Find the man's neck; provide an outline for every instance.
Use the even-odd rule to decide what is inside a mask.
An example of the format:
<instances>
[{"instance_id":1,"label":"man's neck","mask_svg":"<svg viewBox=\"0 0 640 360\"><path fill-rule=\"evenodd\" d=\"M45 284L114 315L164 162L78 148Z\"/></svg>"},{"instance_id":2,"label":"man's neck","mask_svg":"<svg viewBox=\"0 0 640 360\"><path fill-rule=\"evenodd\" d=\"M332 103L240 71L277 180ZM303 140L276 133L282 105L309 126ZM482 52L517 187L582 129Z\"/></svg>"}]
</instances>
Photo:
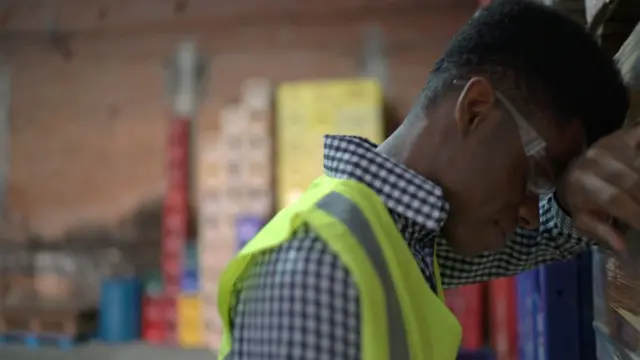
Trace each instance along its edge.
<instances>
[{"instance_id":1,"label":"man's neck","mask_svg":"<svg viewBox=\"0 0 640 360\"><path fill-rule=\"evenodd\" d=\"M377 151L394 160L405 165L408 158L410 158L412 151L418 141L418 139L425 130L428 123L426 119L417 106L413 108L401 124L378 148Z\"/></svg>"}]
</instances>

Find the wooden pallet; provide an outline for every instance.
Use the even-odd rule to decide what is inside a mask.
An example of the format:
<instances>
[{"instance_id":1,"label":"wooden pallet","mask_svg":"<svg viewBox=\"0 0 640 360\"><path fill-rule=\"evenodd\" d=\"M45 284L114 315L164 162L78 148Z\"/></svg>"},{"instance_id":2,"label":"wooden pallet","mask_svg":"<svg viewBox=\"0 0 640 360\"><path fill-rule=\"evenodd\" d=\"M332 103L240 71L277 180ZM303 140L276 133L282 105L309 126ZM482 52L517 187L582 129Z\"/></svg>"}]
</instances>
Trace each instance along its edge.
<instances>
[{"instance_id":1,"label":"wooden pallet","mask_svg":"<svg viewBox=\"0 0 640 360\"><path fill-rule=\"evenodd\" d=\"M16 306L2 309L0 313L0 346L8 344L22 344L30 348L37 348L43 346L55 346L63 349L72 347L78 342L91 337L95 334L97 321L97 309L52 308Z\"/></svg>"}]
</instances>

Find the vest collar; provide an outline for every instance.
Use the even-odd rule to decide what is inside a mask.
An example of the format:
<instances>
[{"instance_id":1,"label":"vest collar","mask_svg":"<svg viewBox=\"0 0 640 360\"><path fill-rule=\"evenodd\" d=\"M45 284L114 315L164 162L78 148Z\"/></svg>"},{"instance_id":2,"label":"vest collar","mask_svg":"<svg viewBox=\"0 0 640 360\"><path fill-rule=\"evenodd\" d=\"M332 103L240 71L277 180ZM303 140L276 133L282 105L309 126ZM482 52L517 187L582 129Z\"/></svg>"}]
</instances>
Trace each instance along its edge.
<instances>
[{"instance_id":1,"label":"vest collar","mask_svg":"<svg viewBox=\"0 0 640 360\"><path fill-rule=\"evenodd\" d=\"M413 236L423 236L427 234L440 231L448 213L449 205L444 199L442 188L395 161L377 151L377 145L364 138L353 136L339 136L327 135L324 139L324 172L330 177L353 180L363 183L375 191L392 213L396 213L411 220L403 226L416 228L410 223L415 223L421 229Z\"/></svg>"}]
</instances>

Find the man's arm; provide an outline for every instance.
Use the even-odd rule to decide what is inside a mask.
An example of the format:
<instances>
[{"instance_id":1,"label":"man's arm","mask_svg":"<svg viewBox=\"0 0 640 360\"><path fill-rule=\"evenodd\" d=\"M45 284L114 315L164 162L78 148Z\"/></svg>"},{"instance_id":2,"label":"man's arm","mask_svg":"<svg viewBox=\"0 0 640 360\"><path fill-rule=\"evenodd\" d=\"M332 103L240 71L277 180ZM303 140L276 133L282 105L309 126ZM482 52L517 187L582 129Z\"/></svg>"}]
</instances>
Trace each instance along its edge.
<instances>
[{"instance_id":1,"label":"man's arm","mask_svg":"<svg viewBox=\"0 0 640 360\"><path fill-rule=\"evenodd\" d=\"M571 224L571 220L557 204L554 195L541 199L539 206L540 218L540 225L538 229L530 230L518 228L515 237L501 250L494 252L487 252L473 258L465 257L453 253L444 239L437 239L437 256L444 288L479 282L501 277L513 275L543 264L557 260L570 258L587 249L591 242L576 231Z\"/></svg>"},{"instance_id":2,"label":"man's arm","mask_svg":"<svg viewBox=\"0 0 640 360\"><path fill-rule=\"evenodd\" d=\"M329 249L327 245L307 228L303 228L282 246L262 256L238 283L235 305L232 309L232 348L226 360L355 360L360 358L360 320L358 290L349 273L337 256Z\"/></svg>"}]
</instances>

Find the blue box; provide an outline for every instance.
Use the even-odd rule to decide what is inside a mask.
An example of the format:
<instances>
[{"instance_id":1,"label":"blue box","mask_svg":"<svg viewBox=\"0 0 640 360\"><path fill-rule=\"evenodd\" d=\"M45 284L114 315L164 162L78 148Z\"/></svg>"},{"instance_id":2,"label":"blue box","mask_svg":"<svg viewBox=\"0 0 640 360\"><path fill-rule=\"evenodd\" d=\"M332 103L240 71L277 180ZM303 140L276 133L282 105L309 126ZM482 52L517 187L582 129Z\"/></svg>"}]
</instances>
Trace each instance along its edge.
<instances>
[{"instance_id":1,"label":"blue box","mask_svg":"<svg viewBox=\"0 0 640 360\"><path fill-rule=\"evenodd\" d=\"M580 359L585 360L597 360L597 342L594 331L593 325L595 321L594 299L592 295L594 290L597 285L594 280L593 271L593 258L595 250L590 249L577 256L578 266L578 280L579 278L578 288L580 303L579 307L581 320L580 327Z\"/></svg>"},{"instance_id":2,"label":"blue box","mask_svg":"<svg viewBox=\"0 0 640 360\"><path fill-rule=\"evenodd\" d=\"M456 360L494 360L495 358L493 352L489 350L481 350L473 351L465 350L461 350L458 355Z\"/></svg>"},{"instance_id":3,"label":"blue box","mask_svg":"<svg viewBox=\"0 0 640 360\"><path fill-rule=\"evenodd\" d=\"M581 328L580 294L578 290L579 281L578 272L578 259L572 259L565 261L559 261L540 268L540 290L544 312L544 324L543 333L545 345L544 355L538 359L557 360L581 360L580 340Z\"/></svg>"},{"instance_id":4,"label":"blue box","mask_svg":"<svg viewBox=\"0 0 640 360\"><path fill-rule=\"evenodd\" d=\"M537 359L556 360L595 360L595 340L592 327L593 319L593 313L591 259L590 251L586 251L575 258L564 261L559 261L539 268L539 291L541 302L538 308L539 316L543 319L541 333L543 346L538 347L541 352Z\"/></svg>"},{"instance_id":5,"label":"blue box","mask_svg":"<svg viewBox=\"0 0 640 360\"><path fill-rule=\"evenodd\" d=\"M264 219L262 217L251 215L239 215L236 219L235 225L236 227L236 245L238 252L251 240L257 235L265 223Z\"/></svg>"},{"instance_id":6,"label":"blue box","mask_svg":"<svg viewBox=\"0 0 640 360\"><path fill-rule=\"evenodd\" d=\"M541 268L537 268L535 279L533 286L533 291L530 295L533 303L534 331L534 341L536 348L536 360L543 360L548 359L547 355L548 347L549 346L546 334L547 307L548 305L545 300L546 292L543 283L544 276Z\"/></svg>"},{"instance_id":7,"label":"blue box","mask_svg":"<svg viewBox=\"0 0 640 360\"><path fill-rule=\"evenodd\" d=\"M516 280L516 295L518 326L518 352L520 360L537 360L537 348L538 346L536 336L536 302L533 295L537 292L538 272L534 269L517 275Z\"/></svg>"},{"instance_id":8,"label":"blue box","mask_svg":"<svg viewBox=\"0 0 640 360\"><path fill-rule=\"evenodd\" d=\"M184 259L184 267L189 270L198 268L198 247L196 242L189 242L185 247L184 256L183 261Z\"/></svg>"},{"instance_id":9,"label":"blue box","mask_svg":"<svg viewBox=\"0 0 640 360\"><path fill-rule=\"evenodd\" d=\"M185 269L182 274L180 287L183 294L195 294L199 292L199 278L197 269Z\"/></svg>"}]
</instances>

